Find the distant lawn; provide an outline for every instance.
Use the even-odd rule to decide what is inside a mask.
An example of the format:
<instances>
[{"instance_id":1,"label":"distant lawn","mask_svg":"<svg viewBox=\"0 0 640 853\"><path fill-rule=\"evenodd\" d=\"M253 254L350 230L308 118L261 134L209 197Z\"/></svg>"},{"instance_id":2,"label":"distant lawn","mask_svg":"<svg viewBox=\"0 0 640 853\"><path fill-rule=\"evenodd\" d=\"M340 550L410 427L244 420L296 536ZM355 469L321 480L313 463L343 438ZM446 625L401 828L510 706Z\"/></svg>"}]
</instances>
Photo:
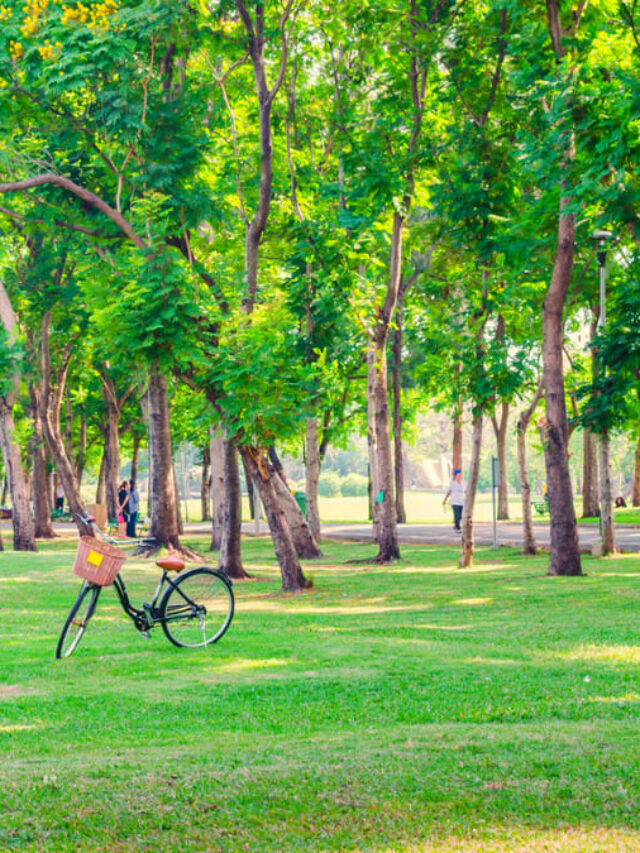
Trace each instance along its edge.
<instances>
[{"instance_id":1,"label":"distant lawn","mask_svg":"<svg viewBox=\"0 0 640 853\"><path fill-rule=\"evenodd\" d=\"M375 851L637 851L640 847L640 645L639 638L640 558L631 554L602 560L584 557L584 579L546 578L546 558L526 559L509 550L480 550L476 569L456 569L457 549L403 546L403 562L390 567L348 562L374 555L373 546L324 543L325 559L305 567L316 587L300 596L282 596L272 548L265 538L245 542L245 559L256 579L236 585L238 615L225 639L206 653L173 648L160 632L142 640L118 609L113 591L105 590L95 618L75 656L65 661L53 660L56 638L79 584L70 571L73 543L61 542L36 554L0 553L2 640L0 647L0 850ZM156 575L154 566L137 561L123 571L136 600L149 597Z\"/></svg>"},{"instance_id":2,"label":"distant lawn","mask_svg":"<svg viewBox=\"0 0 640 853\"><path fill-rule=\"evenodd\" d=\"M615 509L614 512L614 524L623 524L640 525L640 508L628 507L627 508ZM598 524L600 520L596 517L591 517L593 518L580 519L580 523L593 524Z\"/></svg>"}]
</instances>

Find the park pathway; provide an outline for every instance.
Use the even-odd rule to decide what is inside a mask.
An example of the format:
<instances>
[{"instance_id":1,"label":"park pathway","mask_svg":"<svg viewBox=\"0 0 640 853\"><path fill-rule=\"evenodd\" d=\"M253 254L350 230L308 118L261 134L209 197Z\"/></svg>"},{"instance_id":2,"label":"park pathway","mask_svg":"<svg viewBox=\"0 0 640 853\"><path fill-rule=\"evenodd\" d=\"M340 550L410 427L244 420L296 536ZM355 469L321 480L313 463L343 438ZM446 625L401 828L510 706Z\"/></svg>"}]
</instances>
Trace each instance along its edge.
<instances>
[{"instance_id":1,"label":"park pathway","mask_svg":"<svg viewBox=\"0 0 640 853\"><path fill-rule=\"evenodd\" d=\"M451 526L443 524L419 524L398 525L398 534L400 543L452 545L460 542L460 535L453 530ZM358 541L372 541L372 526L366 523L327 523L322 525L323 536L330 539ZM617 549L622 552L640 552L640 527L629 525L616 525L615 532ZM518 522L497 522L497 546L522 547L522 524ZM598 526L582 524L578 526L579 542L581 550L590 552L600 542ZM477 545L493 545L493 526L491 522L474 522L475 541ZM534 533L537 545L542 548L549 547L549 523L534 523ZM185 534L208 534L212 528L209 522L186 522ZM268 535L268 525L263 519L257 532L254 521L243 523L243 532L248 535ZM59 535L73 537L77 535L74 525L56 523L55 528ZM10 548L11 522L3 520L0 524L5 546Z\"/></svg>"},{"instance_id":2,"label":"park pathway","mask_svg":"<svg viewBox=\"0 0 640 853\"><path fill-rule=\"evenodd\" d=\"M447 525L425 524L405 524L397 526L400 543L449 544L455 544L460 541L460 534ZM324 524L322 527L323 535L329 538L372 541L372 529L370 524ZM617 550L624 552L640 552L640 527L628 525L616 525L615 532ZM523 541L521 522L497 522L497 546L522 547ZM600 542L598 524L588 525L578 525L580 549L584 551L589 551ZM475 543L479 545L493 545L493 524L489 522L474 522ZM542 548L549 547L549 523L534 523L534 534L537 545Z\"/></svg>"}]
</instances>

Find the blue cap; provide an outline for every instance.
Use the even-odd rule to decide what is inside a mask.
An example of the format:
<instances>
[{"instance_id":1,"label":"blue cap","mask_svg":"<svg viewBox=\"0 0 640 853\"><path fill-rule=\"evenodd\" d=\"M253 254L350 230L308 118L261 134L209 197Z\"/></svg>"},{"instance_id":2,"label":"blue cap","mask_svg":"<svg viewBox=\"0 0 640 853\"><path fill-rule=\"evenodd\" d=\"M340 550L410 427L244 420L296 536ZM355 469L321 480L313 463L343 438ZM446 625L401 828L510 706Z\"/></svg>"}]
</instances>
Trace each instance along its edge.
<instances>
[{"instance_id":1,"label":"blue cap","mask_svg":"<svg viewBox=\"0 0 640 853\"><path fill-rule=\"evenodd\" d=\"M456 476L458 474L462 473L461 469L456 469L455 471L454 469L453 475Z\"/></svg>"}]
</instances>

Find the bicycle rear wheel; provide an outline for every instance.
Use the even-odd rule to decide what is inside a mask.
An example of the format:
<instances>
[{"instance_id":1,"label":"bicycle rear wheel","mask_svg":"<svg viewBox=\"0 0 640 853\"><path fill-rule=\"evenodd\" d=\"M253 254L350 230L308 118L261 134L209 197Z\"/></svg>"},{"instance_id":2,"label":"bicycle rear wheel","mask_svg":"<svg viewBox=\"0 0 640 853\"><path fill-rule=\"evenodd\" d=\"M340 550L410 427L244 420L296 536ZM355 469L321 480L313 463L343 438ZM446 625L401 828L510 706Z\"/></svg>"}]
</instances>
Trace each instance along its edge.
<instances>
[{"instance_id":1,"label":"bicycle rear wheel","mask_svg":"<svg viewBox=\"0 0 640 853\"><path fill-rule=\"evenodd\" d=\"M169 587L160 604L160 618L167 638L176 645L182 647L204 647L218 641L228 629L234 615L234 597L230 582L222 573L210 568L195 568L180 575L174 585Z\"/></svg>"},{"instance_id":2,"label":"bicycle rear wheel","mask_svg":"<svg viewBox=\"0 0 640 853\"><path fill-rule=\"evenodd\" d=\"M70 611L60 636L56 651L56 658L69 657L76 649L94 612L102 587L85 582L75 603Z\"/></svg>"}]
</instances>

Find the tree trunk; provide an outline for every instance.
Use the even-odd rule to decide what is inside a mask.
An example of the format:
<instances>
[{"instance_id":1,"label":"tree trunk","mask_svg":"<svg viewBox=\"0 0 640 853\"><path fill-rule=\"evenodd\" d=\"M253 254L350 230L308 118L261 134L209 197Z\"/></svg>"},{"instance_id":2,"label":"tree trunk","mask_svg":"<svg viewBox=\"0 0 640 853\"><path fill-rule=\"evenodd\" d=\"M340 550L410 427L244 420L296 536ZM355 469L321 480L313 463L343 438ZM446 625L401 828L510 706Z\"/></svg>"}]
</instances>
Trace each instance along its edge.
<instances>
[{"instance_id":1,"label":"tree trunk","mask_svg":"<svg viewBox=\"0 0 640 853\"><path fill-rule=\"evenodd\" d=\"M523 517L523 550L525 554L533 555L537 553L532 523L531 498L531 491L526 462L526 434L528 426L541 396L543 387L542 381L540 381L531 404L520 416L517 423L517 448Z\"/></svg>"},{"instance_id":2,"label":"tree trunk","mask_svg":"<svg viewBox=\"0 0 640 853\"><path fill-rule=\"evenodd\" d=\"M173 473L174 494L174 498L176 510L177 529L179 534L184 534L184 527L182 513L182 509L179 490L179 485L175 467L175 461L172 455L171 460L171 465Z\"/></svg>"},{"instance_id":3,"label":"tree trunk","mask_svg":"<svg viewBox=\"0 0 640 853\"><path fill-rule=\"evenodd\" d=\"M550 555L548 573L552 575L575 576L582 574L577 529L568 461L568 433L563 366L563 345L564 341L563 312L569 286L575 251L575 215L570 211L573 198L563 195L568 182L561 173L559 188L561 192L556 253L551 280L543 304L543 355L546 415L540 424L545 454L550 515ZM566 53L563 41L564 33L560 21L559 0L547 0L546 6L549 30L558 68ZM567 167L575 161L575 131L570 112L562 129L566 147L564 158Z\"/></svg>"},{"instance_id":4,"label":"tree trunk","mask_svg":"<svg viewBox=\"0 0 640 853\"><path fill-rule=\"evenodd\" d=\"M131 471L130 478L134 480L137 484L138 480L139 456L140 453L141 437L135 433L133 437L133 442L131 466Z\"/></svg>"},{"instance_id":5,"label":"tree trunk","mask_svg":"<svg viewBox=\"0 0 640 853\"><path fill-rule=\"evenodd\" d=\"M106 450L103 450L98 478L96 493L96 504L106 504Z\"/></svg>"},{"instance_id":6,"label":"tree trunk","mask_svg":"<svg viewBox=\"0 0 640 853\"><path fill-rule=\"evenodd\" d=\"M552 277L543 305L543 355L546 415L540 423L545 456L550 515L550 556L548 574L553 575L577 576L582 574L577 530L568 460L568 433L563 366L563 313L573 262L575 239L575 223L573 214L563 212L570 200L562 199L559 221L557 250Z\"/></svg>"},{"instance_id":7,"label":"tree trunk","mask_svg":"<svg viewBox=\"0 0 640 853\"><path fill-rule=\"evenodd\" d=\"M613 518L613 497L612 490L608 431L604 430L599 437L599 460L600 482L600 504L602 539L602 551L603 555L615 554L616 552Z\"/></svg>"},{"instance_id":8,"label":"tree trunk","mask_svg":"<svg viewBox=\"0 0 640 853\"><path fill-rule=\"evenodd\" d=\"M248 469L244 458L240 455L241 460L245 477L249 507L250 519L255 520L256 511L255 507L256 501L255 501L253 481L249 470Z\"/></svg>"},{"instance_id":9,"label":"tree trunk","mask_svg":"<svg viewBox=\"0 0 640 853\"><path fill-rule=\"evenodd\" d=\"M323 556L313 536L309 525L298 504L280 474L276 471L273 478L274 488L282 504L297 555L303 559L312 559Z\"/></svg>"},{"instance_id":10,"label":"tree trunk","mask_svg":"<svg viewBox=\"0 0 640 853\"><path fill-rule=\"evenodd\" d=\"M582 489L583 505L582 518L588 518L599 515L598 488L597 439L595 434L586 429L583 432L583 476Z\"/></svg>"},{"instance_id":11,"label":"tree trunk","mask_svg":"<svg viewBox=\"0 0 640 853\"><path fill-rule=\"evenodd\" d=\"M635 463L632 496L632 505L636 507L640 506L640 439L639 437L635 455Z\"/></svg>"},{"instance_id":12,"label":"tree trunk","mask_svg":"<svg viewBox=\"0 0 640 853\"><path fill-rule=\"evenodd\" d=\"M33 510L35 537L50 539L56 537L51 520L51 511L48 494L49 488L45 447L40 411L39 394L36 386L30 386L31 414L33 425L30 447L33 464Z\"/></svg>"},{"instance_id":13,"label":"tree trunk","mask_svg":"<svg viewBox=\"0 0 640 853\"><path fill-rule=\"evenodd\" d=\"M18 395L20 376L18 371L11 376L5 393L0 396L0 447L4 461L4 466L11 494L14 550L25 551L36 551L34 524L26 489L26 481L21 456L20 448L15 438L15 426L13 416L13 409ZM17 324L17 320L4 285L0 281L0 321L9 338L13 337Z\"/></svg>"},{"instance_id":14,"label":"tree trunk","mask_svg":"<svg viewBox=\"0 0 640 853\"><path fill-rule=\"evenodd\" d=\"M402 328L404 305L404 288L401 284L399 291L396 309L396 321L393 339L393 419L395 489L395 508L397 523L406 523L406 513L404 503L404 474L402 432L401 383L402 353Z\"/></svg>"},{"instance_id":15,"label":"tree trunk","mask_svg":"<svg viewBox=\"0 0 640 853\"><path fill-rule=\"evenodd\" d=\"M241 446L240 451L264 505L282 577L282 590L286 592L298 592L310 585L303 574L295 548L282 503L275 489L273 481L276 473L274 468L257 449Z\"/></svg>"},{"instance_id":16,"label":"tree trunk","mask_svg":"<svg viewBox=\"0 0 640 853\"><path fill-rule=\"evenodd\" d=\"M457 470L462 470L463 454L463 439L462 416L462 405L460 403L453 415L453 429L452 452L452 473Z\"/></svg>"},{"instance_id":17,"label":"tree trunk","mask_svg":"<svg viewBox=\"0 0 640 853\"><path fill-rule=\"evenodd\" d=\"M375 498L377 506L379 545L376 561L382 563L400 558L393 490L393 470L389 426L389 413L387 380L386 339L376 342L374 371L375 383L375 419L377 450L377 464L378 492Z\"/></svg>"},{"instance_id":18,"label":"tree trunk","mask_svg":"<svg viewBox=\"0 0 640 853\"><path fill-rule=\"evenodd\" d=\"M373 538L375 542L379 542L379 533L377 495L379 491L378 468L377 435L375 416L375 348L373 342L369 342L367 353L367 433L369 468L369 510L373 528Z\"/></svg>"},{"instance_id":19,"label":"tree trunk","mask_svg":"<svg viewBox=\"0 0 640 853\"><path fill-rule=\"evenodd\" d=\"M306 425L306 473L305 490L307 519L312 535L316 542L320 541L321 535L318 501L318 486L320 470L320 458L318 442L317 418L307 418Z\"/></svg>"},{"instance_id":20,"label":"tree trunk","mask_svg":"<svg viewBox=\"0 0 640 853\"><path fill-rule=\"evenodd\" d=\"M498 505L497 520L509 520L508 501L508 488L506 464L506 447L507 431L509 412L509 403L505 400L501 400L501 416L499 422L494 413L491 418L496 440L497 453L499 469Z\"/></svg>"},{"instance_id":21,"label":"tree trunk","mask_svg":"<svg viewBox=\"0 0 640 853\"><path fill-rule=\"evenodd\" d=\"M149 495L150 525L150 536L155 538L158 545L174 549L182 550L179 539L175 476L172 455L167 387L166 378L158 372L156 368L151 369L147 394L149 426L149 451L151 472Z\"/></svg>"},{"instance_id":22,"label":"tree trunk","mask_svg":"<svg viewBox=\"0 0 640 853\"><path fill-rule=\"evenodd\" d=\"M117 519L119 505L118 494L120 482L120 455L119 432L119 411L115 403L115 389L112 382L110 388L106 387L106 379L102 376L102 384L103 397L106 409L106 433L105 446L106 466L105 471L107 514L110 519Z\"/></svg>"},{"instance_id":23,"label":"tree trunk","mask_svg":"<svg viewBox=\"0 0 640 853\"><path fill-rule=\"evenodd\" d=\"M225 439L224 444L224 464L223 469L225 504L225 515L220 548L219 568L235 579L241 579L251 576L243 569L241 551L241 530L242 518L240 481L236 446L232 439Z\"/></svg>"},{"instance_id":24,"label":"tree trunk","mask_svg":"<svg viewBox=\"0 0 640 853\"><path fill-rule=\"evenodd\" d=\"M461 552L459 562L459 568L467 567L472 564L474 551L473 512L478 483L481 454L483 418L481 412L474 416L472 435L472 450L467 488L461 522L462 531L461 536Z\"/></svg>"},{"instance_id":25,"label":"tree trunk","mask_svg":"<svg viewBox=\"0 0 640 853\"><path fill-rule=\"evenodd\" d=\"M8 478L12 504L13 546L16 551L36 551L34 523L27 495L25 476L21 458L20 448L15 439L15 427L13 418L12 405L7 404L8 396L0 396L0 445Z\"/></svg>"},{"instance_id":26,"label":"tree trunk","mask_svg":"<svg viewBox=\"0 0 640 853\"><path fill-rule=\"evenodd\" d=\"M227 512L225 492L225 452L223 436L220 429L211 428L210 435L211 490L211 497L213 505L213 510L211 514L212 528L212 536L209 550L220 550L225 524L225 516Z\"/></svg>"},{"instance_id":27,"label":"tree trunk","mask_svg":"<svg viewBox=\"0 0 640 853\"><path fill-rule=\"evenodd\" d=\"M212 478L211 469L211 460L210 447L207 442L202 448L202 467L201 490L201 516L203 522L212 520L211 509L210 505L211 499L211 482Z\"/></svg>"},{"instance_id":28,"label":"tree trunk","mask_svg":"<svg viewBox=\"0 0 640 853\"><path fill-rule=\"evenodd\" d=\"M84 406L80 406L80 429L79 446L75 458L76 476L79 486L81 483L86 463L87 447L87 433L86 414Z\"/></svg>"}]
</instances>

